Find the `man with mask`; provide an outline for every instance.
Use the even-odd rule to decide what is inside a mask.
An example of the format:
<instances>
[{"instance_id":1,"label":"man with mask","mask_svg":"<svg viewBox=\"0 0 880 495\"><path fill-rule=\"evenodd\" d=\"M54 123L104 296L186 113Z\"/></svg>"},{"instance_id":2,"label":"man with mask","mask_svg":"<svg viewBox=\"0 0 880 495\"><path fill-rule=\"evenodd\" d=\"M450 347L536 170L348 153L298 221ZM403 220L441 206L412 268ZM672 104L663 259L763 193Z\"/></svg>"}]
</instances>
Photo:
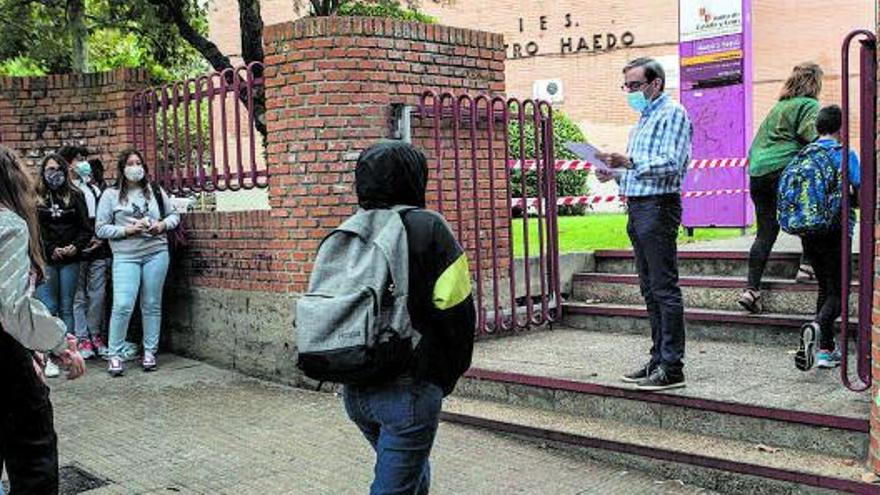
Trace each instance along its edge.
<instances>
[{"instance_id":1,"label":"man with mask","mask_svg":"<svg viewBox=\"0 0 880 495\"><path fill-rule=\"evenodd\" d=\"M97 354L103 357L107 356L107 348L104 337L107 279L107 275L111 260L111 254L107 242L92 235L90 243L81 254L81 265L74 302L74 328L80 353L84 359L91 359ZM86 161L87 149L77 146L66 146L59 149L59 154L70 162L71 184L81 191L85 200L91 232L94 233L97 205L102 192L93 179L93 171L90 162Z\"/></svg>"},{"instance_id":2,"label":"man with mask","mask_svg":"<svg viewBox=\"0 0 880 495\"><path fill-rule=\"evenodd\" d=\"M626 154L614 153L602 154L598 157L615 170L611 171L596 169L599 180L604 182L615 178L619 183L621 195L626 196L628 215L627 231L633 246L642 294L646 302L653 340L650 360L640 368L623 376L623 380L643 390L661 390L684 387L683 363L685 344L684 314L681 290L678 285L677 238L681 217L681 186L690 158L692 125L684 108L665 93L665 73L660 63L650 58L639 58L629 63L623 70L625 82L623 86L629 106L640 114L639 121L630 133Z\"/></svg>"}]
</instances>

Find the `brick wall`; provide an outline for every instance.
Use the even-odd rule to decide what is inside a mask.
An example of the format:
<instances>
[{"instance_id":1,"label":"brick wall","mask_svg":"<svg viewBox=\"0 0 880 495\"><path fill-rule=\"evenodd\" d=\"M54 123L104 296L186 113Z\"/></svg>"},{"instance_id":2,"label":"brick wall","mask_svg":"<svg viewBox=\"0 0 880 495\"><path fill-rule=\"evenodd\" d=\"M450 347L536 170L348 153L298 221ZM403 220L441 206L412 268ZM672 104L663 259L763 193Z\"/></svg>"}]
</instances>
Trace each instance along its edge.
<instances>
[{"instance_id":1,"label":"brick wall","mask_svg":"<svg viewBox=\"0 0 880 495\"><path fill-rule=\"evenodd\" d=\"M204 221L193 215L193 227L200 233L207 222L233 234L197 240L198 255L187 262L195 284L232 288L233 284L256 284L266 291L300 292L306 288L312 258L321 238L354 211L353 170L358 152L379 140L390 137L392 122L391 103L417 104L420 93L428 88L470 92L503 92L503 43L499 36L467 30L379 19L335 18L331 19L305 19L265 29L267 120L267 162L270 172L270 212L243 213L231 224L219 213ZM229 277L232 266L224 266L223 259L273 260L253 265L245 282ZM428 142L418 140L415 144L427 147ZM271 232L270 237L256 232ZM470 204L472 195L463 199ZM203 267L212 267L206 275Z\"/></svg>"},{"instance_id":2,"label":"brick wall","mask_svg":"<svg viewBox=\"0 0 880 495\"><path fill-rule=\"evenodd\" d=\"M141 70L121 69L110 72L22 78L0 77L0 143L17 150L31 166L37 166L44 155L57 150L60 146L70 144L83 145L103 160L108 171L112 171L116 156L129 142L128 102L133 92L147 85L146 73Z\"/></svg>"},{"instance_id":3,"label":"brick wall","mask_svg":"<svg viewBox=\"0 0 880 495\"><path fill-rule=\"evenodd\" d=\"M194 213L184 219L193 237L192 250L178 261L169 292L167 324L171 347L176 351L267 378L296 383L293 302L305 288L320 239L355 210L353 166L360 151L379 140L392 137L392 103L415 105L424 89L440 89L458 92L504 93L504 54L502 37L469 30L380 19L344 18L310 18L268 27L264 31L267 116L266 163L270 173L269 194L271 210L235 213ZM484 170L477 177L479 204L485 207L477 227L471 215L462 232L466 241L488 231L492 217ZM414 143L430 148L425 127L417 123ZM465 188L462 198L466 209L473 207L473 188ZM496 204L504 214L496 217L496 222L505 222L508 209L497 195ZM480 157L487 153L488 145L479 146ZM473 176L466 173L461 177L470 183ZM443 190L452 190L448 178Z\"/></svg>"}]
</instances>

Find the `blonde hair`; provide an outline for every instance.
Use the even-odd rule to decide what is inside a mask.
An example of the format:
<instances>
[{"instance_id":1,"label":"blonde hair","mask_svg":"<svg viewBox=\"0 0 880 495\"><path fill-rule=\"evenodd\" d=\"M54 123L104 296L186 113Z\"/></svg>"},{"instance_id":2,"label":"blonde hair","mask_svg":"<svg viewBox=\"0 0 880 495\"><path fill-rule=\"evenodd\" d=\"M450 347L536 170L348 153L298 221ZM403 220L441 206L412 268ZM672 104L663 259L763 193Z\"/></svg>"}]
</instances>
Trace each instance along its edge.
<instances>
[{"instance_id":1,"label":"blonde hair","mask_svg":"<svg viewBox=\"0 0 880 495\"><path fill-rule=\"evenodd\" d=\"M799 97L807 97L817 99L822 89L822 80L824 73L818 64L811 62L806 62L797 65L793 68L792 73L786 81L780 94L779 100L784 100Z\"/></svg>"}]
</instances>

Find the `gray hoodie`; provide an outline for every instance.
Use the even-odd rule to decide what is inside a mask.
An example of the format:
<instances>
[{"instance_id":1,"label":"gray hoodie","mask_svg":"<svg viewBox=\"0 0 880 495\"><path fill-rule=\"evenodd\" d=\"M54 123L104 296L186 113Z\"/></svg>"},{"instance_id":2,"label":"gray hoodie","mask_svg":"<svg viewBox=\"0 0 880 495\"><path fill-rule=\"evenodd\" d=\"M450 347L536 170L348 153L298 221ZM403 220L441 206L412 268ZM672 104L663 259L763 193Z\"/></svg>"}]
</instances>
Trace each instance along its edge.
<instances>
[{"instance_id":1,"label":"gray hoodie","mask_svg":"<svg viewBox=\"0 0 880 495\"><path fill-rule=\"evenodd\" d=\"M135 222L147 220L152 223L164 220L167 230L173 230L180 224L180 218L166 193L160 189L161 195L166 214L166 218L160 218L160 211L156 196L151 193L148 201L142 189L128 189L126 201L120 201L119 188L108 188L102 195L98 205L96 219L96 235L100 238L109 240L114 259L141 259L168 248L166 234L155 235L145 233L127 238L125 228Z\"/></svg>"}]
</instances>

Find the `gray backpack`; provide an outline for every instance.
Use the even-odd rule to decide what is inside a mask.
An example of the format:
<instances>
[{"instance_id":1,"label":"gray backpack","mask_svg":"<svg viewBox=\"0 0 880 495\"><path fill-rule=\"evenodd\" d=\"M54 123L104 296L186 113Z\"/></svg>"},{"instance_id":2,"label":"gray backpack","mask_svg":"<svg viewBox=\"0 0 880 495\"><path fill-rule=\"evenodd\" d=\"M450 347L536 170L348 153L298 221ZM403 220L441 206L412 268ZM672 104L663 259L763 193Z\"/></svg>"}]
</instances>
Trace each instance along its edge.
<instances>
[{"instance_id":1,"label":"gray backpack","mask_svg":"<svg viewBox=\"0 0 880 495\"><path fill-rule=\"evenodd\" d=\"M395 207L391 209L360 210L328 235L320 245L307 292L296 304L296 339L298 350L298 367L310 378L315 380L360 385L376 384L392 380L408 369L421 336L412 326L408 309L408 242L402 216L414 207Z\"/></svg>"}]
</instances>

